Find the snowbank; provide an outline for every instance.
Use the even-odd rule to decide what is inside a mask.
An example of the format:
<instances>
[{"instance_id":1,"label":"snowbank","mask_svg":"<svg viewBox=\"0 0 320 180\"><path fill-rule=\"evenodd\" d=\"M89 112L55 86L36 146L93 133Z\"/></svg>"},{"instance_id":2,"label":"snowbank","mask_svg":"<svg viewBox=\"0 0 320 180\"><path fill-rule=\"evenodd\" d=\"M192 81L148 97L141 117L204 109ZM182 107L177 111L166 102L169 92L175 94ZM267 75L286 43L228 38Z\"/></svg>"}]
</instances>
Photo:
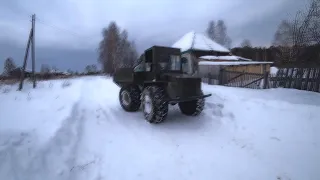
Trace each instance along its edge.
<instances>
[{"instance_id":1,"label":"snowbank","mask_svg":"<svg viewBox=\"0 0 320 180\"><path fill-rule=\"evenodd\" d=\"M209 60L225 60L236 61L240 60L238 61L253 61L250 59L245 58L238 56L231 55L229 56L210 56L206 55L208 56L203 56L199 57L200 59Z\"/></svg>"},{"instance_id":2,"label":"snowbank","mask_svg":"<svg viewBox=\"0 0 320 180\"><path fill-rule=\"evenodd\" d=\"M211 60L234 60L232 61L236 60L239 60L239 57L235 56L203 56L199 57L200 59Z\"/></svg>"},{"instance_id":3,"label":"snowbank","mask_svg":"<svg viewBox=\"0 0 320 180\"><path fill-rule=\"evenodd\" d=\"M260 64L271 64L274 62L266 62L250 61L232 61L228 62L222 61L224 62L208 61L201 61L197 64L202 65L245 65Z\"/></svg>"},{"instance_id":4,"label":"snowbank","mask_svg":"<svg viewBox=\"0 0 320 180\"><path fill-rule=\"evenodd\" d=\"M270 67L270 74L275 75L276 75L279 69L276 67Z\"/></svg>"},{"instance_id":5,"label":"snowbank","mask_svg":"<svg viewBox=\"0 0 320 180\"><path fill-rule=\"evenodd\" d=\"M320 164L320 114L320 95L316 93L285 89L253 90L217 86L203 85L204 93L214 93L206 101L206 109L199 117L187 117L182 115L176 105L170 108L167 122L156 125L149 124L144 120L141 112L129 113L123 111L118 102L118 96L119 88L113 84L111 80L103 77L91 77L70 80L70 86L62 86L63 81L51 81L45 82L36 90L29 89L22 92L11 91L0 95L0 179L48 180L59 179L95 180L100 179L144 179L148 180L153 179L229 179L263 180L278 179L284 180L295 179L317 180L320 176L319 168Z\"/></svg>"}]
</instances>

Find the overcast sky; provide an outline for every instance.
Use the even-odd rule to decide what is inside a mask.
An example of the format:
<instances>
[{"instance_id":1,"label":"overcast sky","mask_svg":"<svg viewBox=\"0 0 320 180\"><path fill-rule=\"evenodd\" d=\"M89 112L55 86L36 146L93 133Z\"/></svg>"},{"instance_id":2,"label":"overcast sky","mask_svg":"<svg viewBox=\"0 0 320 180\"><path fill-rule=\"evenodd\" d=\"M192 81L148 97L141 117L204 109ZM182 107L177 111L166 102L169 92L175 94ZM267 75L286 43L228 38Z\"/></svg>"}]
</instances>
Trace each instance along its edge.
<instances>
[{"instance_id":1,"label":"overcast sky","mask_svg":"<svg viewBox=\"0 0 320 180\"><path fill-rule=\"evenodd\" d=\"M305 6L308 0L184 0L62 0L0 0L0 73L3 68L3 63L6 57L13 57L17 65L22 64L26 44L31 24L29 16L34 12L38 19L36 23L36 66L38 70L43 63L55 66L62 70L70 68L76 70L83 70L85 65L97 63L97 56L96 49L101 38L102 28L107 26L110 21L116 21L119 26L128 30L130 39L135 40L140 54L146 48L153 45L159 45L170 46L188 31L204 32L209 20L216 20L221 19L225 20L228 29L228 33L232 40L232 46L238 46L244 38L249 38L254 46L269 46L278 25L282 19L286 19Z\"/></svg>"}]
</instances>

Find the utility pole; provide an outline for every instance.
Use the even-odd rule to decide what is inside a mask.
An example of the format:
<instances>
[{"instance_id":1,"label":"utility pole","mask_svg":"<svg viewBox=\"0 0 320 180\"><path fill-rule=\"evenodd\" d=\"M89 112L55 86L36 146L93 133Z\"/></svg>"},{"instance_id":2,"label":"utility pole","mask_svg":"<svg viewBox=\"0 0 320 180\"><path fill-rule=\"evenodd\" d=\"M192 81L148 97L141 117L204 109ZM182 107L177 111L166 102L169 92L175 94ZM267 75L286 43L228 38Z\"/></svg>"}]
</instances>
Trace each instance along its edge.
<instances>
[{"instance_id":1,"label":"utility pole","mask_svg":"<svg viewBox=\"0 0 320 180\"><path fill-rule=\"evenodd\" d=\"M31 47L32 65L32 70L33 88L37 87L36 86L35 68L35 49L34 45L35 43L34 39L35 31L35 14L32 15L32 21L31 19L32 25L29 36L25 53L24 59L23 66L21 70L20 80L19 89L17 90L22 90L23 86L23 84L25 77L25 71L27 64L27 62L30 46L31 43Z\"/></svg>"},{"instance_id":2,"label":"utility pole","mask_svg":"<svg viewBox=\"0 0 320 180\"><path fill-rule=\"evenodd\" d=\"M35 69L35 19L36 15L34 13L32 16L32 74L33 84L33 88L37 87L36 86L36 82Z\"/></svg>"}]
</instances>

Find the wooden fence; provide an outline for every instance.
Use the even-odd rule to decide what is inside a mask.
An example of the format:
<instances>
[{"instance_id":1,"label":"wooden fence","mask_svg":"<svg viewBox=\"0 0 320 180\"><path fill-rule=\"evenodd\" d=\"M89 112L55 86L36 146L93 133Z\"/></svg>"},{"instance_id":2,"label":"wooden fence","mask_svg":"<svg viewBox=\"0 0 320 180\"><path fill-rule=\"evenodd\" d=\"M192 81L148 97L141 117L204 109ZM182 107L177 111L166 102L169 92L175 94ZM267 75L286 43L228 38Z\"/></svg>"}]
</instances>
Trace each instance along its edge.
<instances>
[{"instance_id":1,"label":"wooden fence","mask_svg":"<svg viewBox=\"0 0 320 180\"><path fill-rule=\"evenodd\" d=\"M276 88L280 87L285 88L292 88L302 90L312 91L316 92L320 92L320 86L319 88L320 82L320 68L280 68L276 75L274 77L270 75L269 81L271 89L272 88Z\"/></svg>"},{"instance_id":2,"label":"wooden fence","mask_svg":"<svg viewBox=\"0 0 320 180\"><path fill-rule=\"evenodd\" d=\"M263 73L264 74L258 73L241 72L233 71L221 70L219 76L215 77L208 76L204 77L204 82L207 82L209 84L217 84L226 86L247 88L256 89L279 88L291 88L316 92L320 92L320 68L280 68L276 75L272 75L267 72Z\"/></svg>"},{"instance_id":3,"label":"wooden fence","mask_svg":"<svg viewBox=\"0 0 320 180\"><path fill-rule=\"evenodd\" d=\"M262 89L260 88L266 89L267 87L267 83L262 83L268 78L268 74L253 73L245 72L229 71L223 70L221 73L220 80L220 84L225 86L238 87L248 88L255 89Z\"/></svg>"}]
</instances>

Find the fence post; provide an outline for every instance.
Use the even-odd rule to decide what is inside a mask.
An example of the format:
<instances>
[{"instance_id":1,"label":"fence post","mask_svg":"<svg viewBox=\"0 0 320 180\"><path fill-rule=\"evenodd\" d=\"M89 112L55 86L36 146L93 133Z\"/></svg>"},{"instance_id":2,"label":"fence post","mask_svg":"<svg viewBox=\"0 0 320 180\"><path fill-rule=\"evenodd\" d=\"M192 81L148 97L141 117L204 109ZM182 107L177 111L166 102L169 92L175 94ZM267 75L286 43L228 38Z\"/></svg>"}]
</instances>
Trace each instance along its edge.
<instances>
[{"instance_id":1,"label":"fence post","mask_svg":"<svg viewBox=\"0 0 320 180\"><path fill-rule=\"evenodd\" d=\"M320 83L320 68L317 68L317 73L315 78L316 82L316 92L320 92L320 85L319 87Z\"/></svg>"},{"instance_id":2,"label":"fence post","mask_svg":"<svg viewBox=\"0 0 320 180\"><path fill-rule=\"evenodd\" d=\"M308 85L309 83L309 78L311 71L313 71L313 68L307 68L307 70L306 74L307 74L306 78L303 77L304 81L305 80L303 84L302 83L302 88L300 89L305 90L309 91L310 90ZM312 82L310 87L311 87L312 90L312 86L313 84ZM312 74L312 79L313 77L313 73ZM303 75L304 77L304 72Z\"/></svg>"},{"instance_id":3,"label":"fence post","mask_svg":"<svg viewBox=\"0 0 320 180\"><path fill-rule=\"evenodd\" d=\"M263 89L267 89L268 87L268 80L269 74L266 70L266 72L264 72L264 78Z\"/></svg>"},{"instance_id":4,"label":"fence post","mask_svg":"<svg viewBox=\"0 0 320 180\"><path fill-rule=\"evenodd\" d=\"M267 70L266 69L266 64L263 65L263 71L264 79L263 83L264 81L263 85L263 89L267 89L268 85L268 80L269 74Z\"/></svg>"},{"instance_id":5,"label":"fence post","mask_svg":"<svg viewBox=\"0 0 320 180\"><path fill-rule=\"evenodd\" d=\"M302 84L302 80L304 71L304 68L299 68L297 72L297 77L295 87L295 89L300 89L301 91L302 87L301 89Z\"/></svg>"},{"instance_id":6,"label":"fence post","mask_svg":"<svg viewBox=\"0 0 320 180\"><path fill-rule=\"evenodd\" d=\"M223 85L223 80L224 72L223 68L220 67L219 74L219 83L217 84L222 85Z\"/></svg>"},{"instance_id":7,"label":"fence post","mask_svg":"<svg viewBox=\"0 0 320 180\"><path fill-rule=\"evenodd\" d=\"M212 84L211 80L212 82L212 77L211 73L208 73L208 84L211 85Z\"/></svg>"}]
</instances>

